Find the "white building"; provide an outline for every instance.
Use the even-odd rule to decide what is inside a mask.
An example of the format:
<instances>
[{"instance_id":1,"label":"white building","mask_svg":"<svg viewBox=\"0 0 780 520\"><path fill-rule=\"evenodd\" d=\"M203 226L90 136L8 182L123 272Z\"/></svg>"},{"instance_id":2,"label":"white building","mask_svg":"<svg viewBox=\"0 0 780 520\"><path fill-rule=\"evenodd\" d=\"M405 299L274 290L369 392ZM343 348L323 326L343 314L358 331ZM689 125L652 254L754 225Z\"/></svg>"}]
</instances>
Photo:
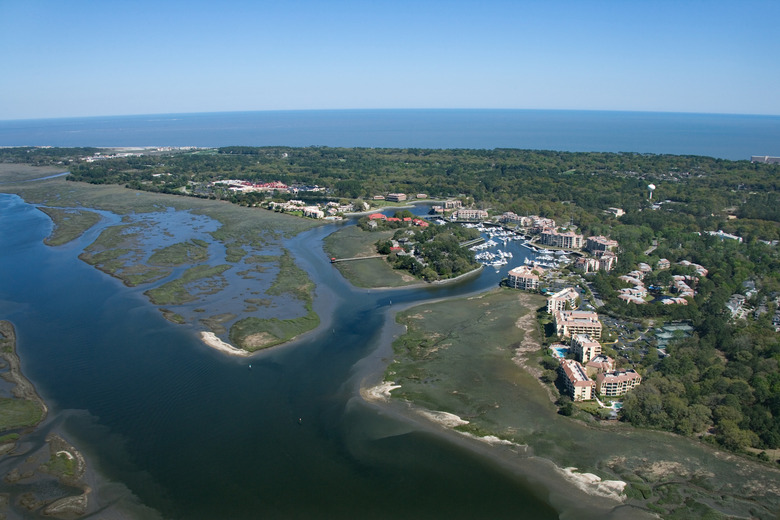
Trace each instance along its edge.
<instances>
[{"instance_id":1,"label":"white building","mask_svg":"<svg viewBox=\"0 0 780 520\"><path fill-rule=\"evenodd\" d=\"M557 335L565 337L571 337L576 334L586 334L596 340L601 339L602 331L602 326L597 313L590 311L567 311L556 311L553 313Z\"/></svg>"},{"instance_id":2,"label":"white building","mask_svg":"<svg viewBox=\"0 0 780 520\"><path fill-rule=\"evenodd\" d=\"M547 301L547 311L550 315L556 310L568 310L572 310L576 308L579 295L574 288L568 287L551 295Z\"/></svg>"},{"instance_id":3,"label":"white building","mask_svg":"<svg viewBox=\"0 0 780 520\"><path fill-rule=\"evenodd\" d=\"M564 359L559 366L559 370L563 376L563 381L567 392L574 401L589 400L593 398L593 393L595 385L593 381L588 377L584 369L580 363L574 360L568 360Z\"/></svg>"},{"instance_id":4,"label":"white building","mask_svg":"<svg viewBox=\"0 0 780 520\"><path fill-rule=\"evenodd\" d=\"M539 267L520 266L509 271L508 276L508 286L513 288L527 290L539 290L539 278L542 273L543 275L543 269Z\"/></svg>"}]
</instances>

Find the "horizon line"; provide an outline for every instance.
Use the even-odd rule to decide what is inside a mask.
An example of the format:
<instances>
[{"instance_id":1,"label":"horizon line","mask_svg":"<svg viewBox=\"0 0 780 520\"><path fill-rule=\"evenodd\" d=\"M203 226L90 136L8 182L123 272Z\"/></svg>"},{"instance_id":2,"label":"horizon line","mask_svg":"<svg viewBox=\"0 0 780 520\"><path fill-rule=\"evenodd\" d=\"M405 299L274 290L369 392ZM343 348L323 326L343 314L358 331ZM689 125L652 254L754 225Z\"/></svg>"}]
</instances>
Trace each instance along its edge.
<instances>
[{"instance_id":1,"label":"horizon line","mask_svg":"<svg viewBox=\"0 0 780 520\"><path fill-rule=\"evenodd\" d=\"M0 122L46 121L53 120L85 119L127 117L148 117L171 116L233 114L254 113L314 112L339 112L420 111L461 111L465 112L472 111L561 112L609 113L659 114L678 115L723 116L774 117L780 117L780 114L741 113L735 112L692 112L661 110L642 110L553 108L440 108L418 108L315 108L293 109L268 109L224 110L185 112L135 113L45 117L15 118L0 118Z\"/></svg>"}]
</instances>

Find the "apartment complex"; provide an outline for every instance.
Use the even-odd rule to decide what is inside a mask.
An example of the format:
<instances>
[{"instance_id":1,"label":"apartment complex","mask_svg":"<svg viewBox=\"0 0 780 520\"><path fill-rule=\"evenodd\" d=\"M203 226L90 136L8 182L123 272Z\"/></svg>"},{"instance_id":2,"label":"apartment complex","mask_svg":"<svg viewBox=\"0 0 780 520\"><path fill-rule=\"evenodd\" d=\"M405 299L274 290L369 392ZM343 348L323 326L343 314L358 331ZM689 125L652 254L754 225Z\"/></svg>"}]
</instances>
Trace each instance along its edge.
<instances>
[{"instance_id":1,"label":"apartment complex","mask_svg":"<svg viewBox=\"0 0 780 520\"><path fill-rule=\"evenodd\" d=\"M596 379L596 389L598 394L604 397L614 397L623 395L630 390L641 384L641 377L635 370L615 370L615 371L597 374Z\"/></svg>"},{"instance_id":2,"label":"apartment complex","mask_svg":"<svg viewBox=\"0 0 780 520\"><path fill-rule=\"evenodd\" d=\"M550 229L541 232L540 239L541 244L565 249L581 249L583 245L583 235L577 234L571 231L560 233Z\"/></svg>"},{"instance_id":3,"label":"apartment complex","mask_svg":"<svg viewBox=\"0 0 780 520\"><path fill-rule=\"evenodd\" d=\"M527 290L539 290L539 275L543 274L543 269L539 267L520 266L509 271L508 276L508 286L513 288Z\"/></svg>"},{"instance_id":4,"label":"apartment complex","mask_svg":"<svg viewBox=\"0 0 780 520\"><path fill-rule=\"evenodd\" d=\"M453 220L483 220L488 218L488 212L484 210L474 209L460 208L454 212L452 216Z\"/></svg>"},{"instance_id":5,"label":"apartment complex","mask_svg":"<svg viewBox=\"0 0 780 520\"><path fill-rule=\"evenodd\" d=\"M602 325L598 318L598 314L591 311L567 311L555 311L553 314L556 327L556 331L559 336L568 337L578 334L585 334L596 340L600 340L602 332Z\"/></svg>"},{"instance_id":6,"label":"apartment complex","mask_svg":"<svg viewBox=\"0 0 780 520\"><path fill-rule=\"evenodd\" d=\"M593 377L593 375L600 373L610 372L614 370L615 364L614 359L602 354L595 357L588 362L584 364L586 373L589 377Z\"/></svg>"},{"instance_id":7,"label":"apartment complex","mask_svg":"<svg viewBox=\"0 0 780 520\"><path fill-rule=\"evenodd\" d=\"M398 202L406 201L407 199L407 195L403 193L389 193L385 198L387 201Z\"/></svg>"},{"instance_id":8,"label":"apartment complex","mask_svg":"<svg viewBox=\"0 0 780 520\"><path fill-rule=\"evenodd\" d=\"M580 257L575 260L575 267L583 269L585 273L594 272L601 270L606 271L610 271L617 265L617 256L613 253L609 251L605 251L595 258L590 258Z\"/></svg>"},{"instance_id":9,"label":"apartment complex","mask_svg":"<svg viewBox=\"0 0 780 520\"><path fill-rule=\"evenodd\" d=\"M598 341L594 341L591 337L585 334L572 334L571 347L576 359L581 363L586 364L598 356L602 354L602 346Z\"/></svg>"},{"instance_id":10,"label":"apartment complex","mask_svg":"<svg viewBox=\"0 0 780 520\"><path fill-rule=\"evenodd\" d=\"M563 376L563 379L566 391L574 401L591 400L593 395L595 384L586 374L584 369L578 361L563 359L559 366L559 370Z\"/></svg>"},{"instance_id":11,"label":"apartment complex","mask_svg":"<svg viewBox=\"0 0 780 520\"><path fill-rule=\"evenodd\" d=\"M567 310L567 305L569 310L576 308L579 295L574 288L569 287L555 293L548 298L547 303L547 312L550 314L557 310Z\"/></svg>"},{"instance_id":12,"label":"apartment complex","mask_svg":"<svg viewBox=\"0 0 780 520\"><path fill-rule=\"evenodd\" d=\"M610 239L604 236L592 236L587 238L585 249L592 253L608 251L614 251L618 246L618 242Z\"/></svg>"}]
</instances>

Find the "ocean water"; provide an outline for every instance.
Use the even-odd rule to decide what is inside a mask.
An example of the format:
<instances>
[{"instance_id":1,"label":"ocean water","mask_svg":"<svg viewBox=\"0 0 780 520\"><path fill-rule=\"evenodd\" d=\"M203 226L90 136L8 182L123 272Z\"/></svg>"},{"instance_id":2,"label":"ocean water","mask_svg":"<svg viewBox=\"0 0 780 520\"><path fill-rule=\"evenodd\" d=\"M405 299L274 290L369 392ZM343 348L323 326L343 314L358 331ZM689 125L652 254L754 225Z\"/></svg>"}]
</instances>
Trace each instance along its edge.
<instances>
[{"instance_id":1,"label":"ocean water","mask_svg":"<svg viewBox=\"0 0 780 520\"><path fill-rule=\"evenodd\" d=\"M205 113L0 121L0 146L86 146L109 147L136 146L185 146L214 147L234 145L259 146L281 145L290 146L459 148L481 149L510 148L582 152L597 151L711 156L731 160L749 160L751 155L780 155L780 116L549 110L522 110L410 109L406 110L323 110Z\"/></svg>"}]
</instances>

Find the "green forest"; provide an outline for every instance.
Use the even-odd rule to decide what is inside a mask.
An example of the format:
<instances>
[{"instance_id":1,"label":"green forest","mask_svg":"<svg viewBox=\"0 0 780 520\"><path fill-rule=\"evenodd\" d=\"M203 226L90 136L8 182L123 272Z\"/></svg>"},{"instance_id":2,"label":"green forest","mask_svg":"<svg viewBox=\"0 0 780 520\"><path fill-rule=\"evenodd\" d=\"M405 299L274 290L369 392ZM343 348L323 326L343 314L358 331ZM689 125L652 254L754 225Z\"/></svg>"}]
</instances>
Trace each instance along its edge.
<instances>
[{"instance_id":1,"label":"green forest","mask_svg":"<svg viewBox=\"0 0 780 520\"><path fill-rule=\"evenodd\" d=\"M405 270L412 274L429 282L458 276L478 268L480 264L475 260L473 252L466 248L461 247L461 243L478 238L481 234L475 229L470 229L453 223L423 228L411 228L404 222L389 222L381 220L375 221L375 227L371 227L369 217L362 217L358 222L359 226L367 231L386 229L397 229L391 240L382 240L377 242L377 253L387 255L387 260L396 269ZM399 219L415 217L407 210L394 213L394 217ZM400 244L401 251L393 251L393 240Z\"/></svg>"},{"instance_id":2,"label":"green forest","mask_svg":"<svg viewBox=\"0 0 780 520\"><path fill-rule=\"evenodd\" d=\"M215 180L238 179L259 182L280 181L289 185L317 185L327 189L316 197L334 200L365 200L388 193L425 194L431 198L455 197L468 206L487 210L494 216L510 210L520 215L534 214L573 224L584 235L607 235L619 242L617 269L592 275L591 284L606 304L597 311L637 322L688 321L695 329L693 336L670 343L665 358L652 351L637 367L643 374L643 384L625 400L623 418L636 425L701 436L703 440L734 451L780 449L780 335L772 322L780 295L780 258L777 242L780 238L780 166L702 157L625 153L578 153L505 149L481 150L377 149L258 147L224 148L108 159L89 163L77 159L93 149L0 149L0 162L68 165L71 181L121 184L129 188L201 197L220 198L248 206L268 197L281 201L291 196L284 193L239 195L207 187ZM624 285L617 277L636 268L638 261L653 265L661 258L691 261L705 266L710 272L698 281L695 297L686 305L628 305L615 297ZM446 234L441 237L413 237L420 250L429 250L431 262L413 266L408 256L398 255L392 260L426 278L444 277L466 267L447 249L458 239ZM732 320L725 304L733 294L745 294L746 282L756 289L747 302L758 311L739 321ZM743 242L717 239L705 232L720 230L740 236ZM619 206L626 212L620 219L605 210ZM646 186L651 183L657 186L651 202Z\"/></svg>"}]
</instances>

